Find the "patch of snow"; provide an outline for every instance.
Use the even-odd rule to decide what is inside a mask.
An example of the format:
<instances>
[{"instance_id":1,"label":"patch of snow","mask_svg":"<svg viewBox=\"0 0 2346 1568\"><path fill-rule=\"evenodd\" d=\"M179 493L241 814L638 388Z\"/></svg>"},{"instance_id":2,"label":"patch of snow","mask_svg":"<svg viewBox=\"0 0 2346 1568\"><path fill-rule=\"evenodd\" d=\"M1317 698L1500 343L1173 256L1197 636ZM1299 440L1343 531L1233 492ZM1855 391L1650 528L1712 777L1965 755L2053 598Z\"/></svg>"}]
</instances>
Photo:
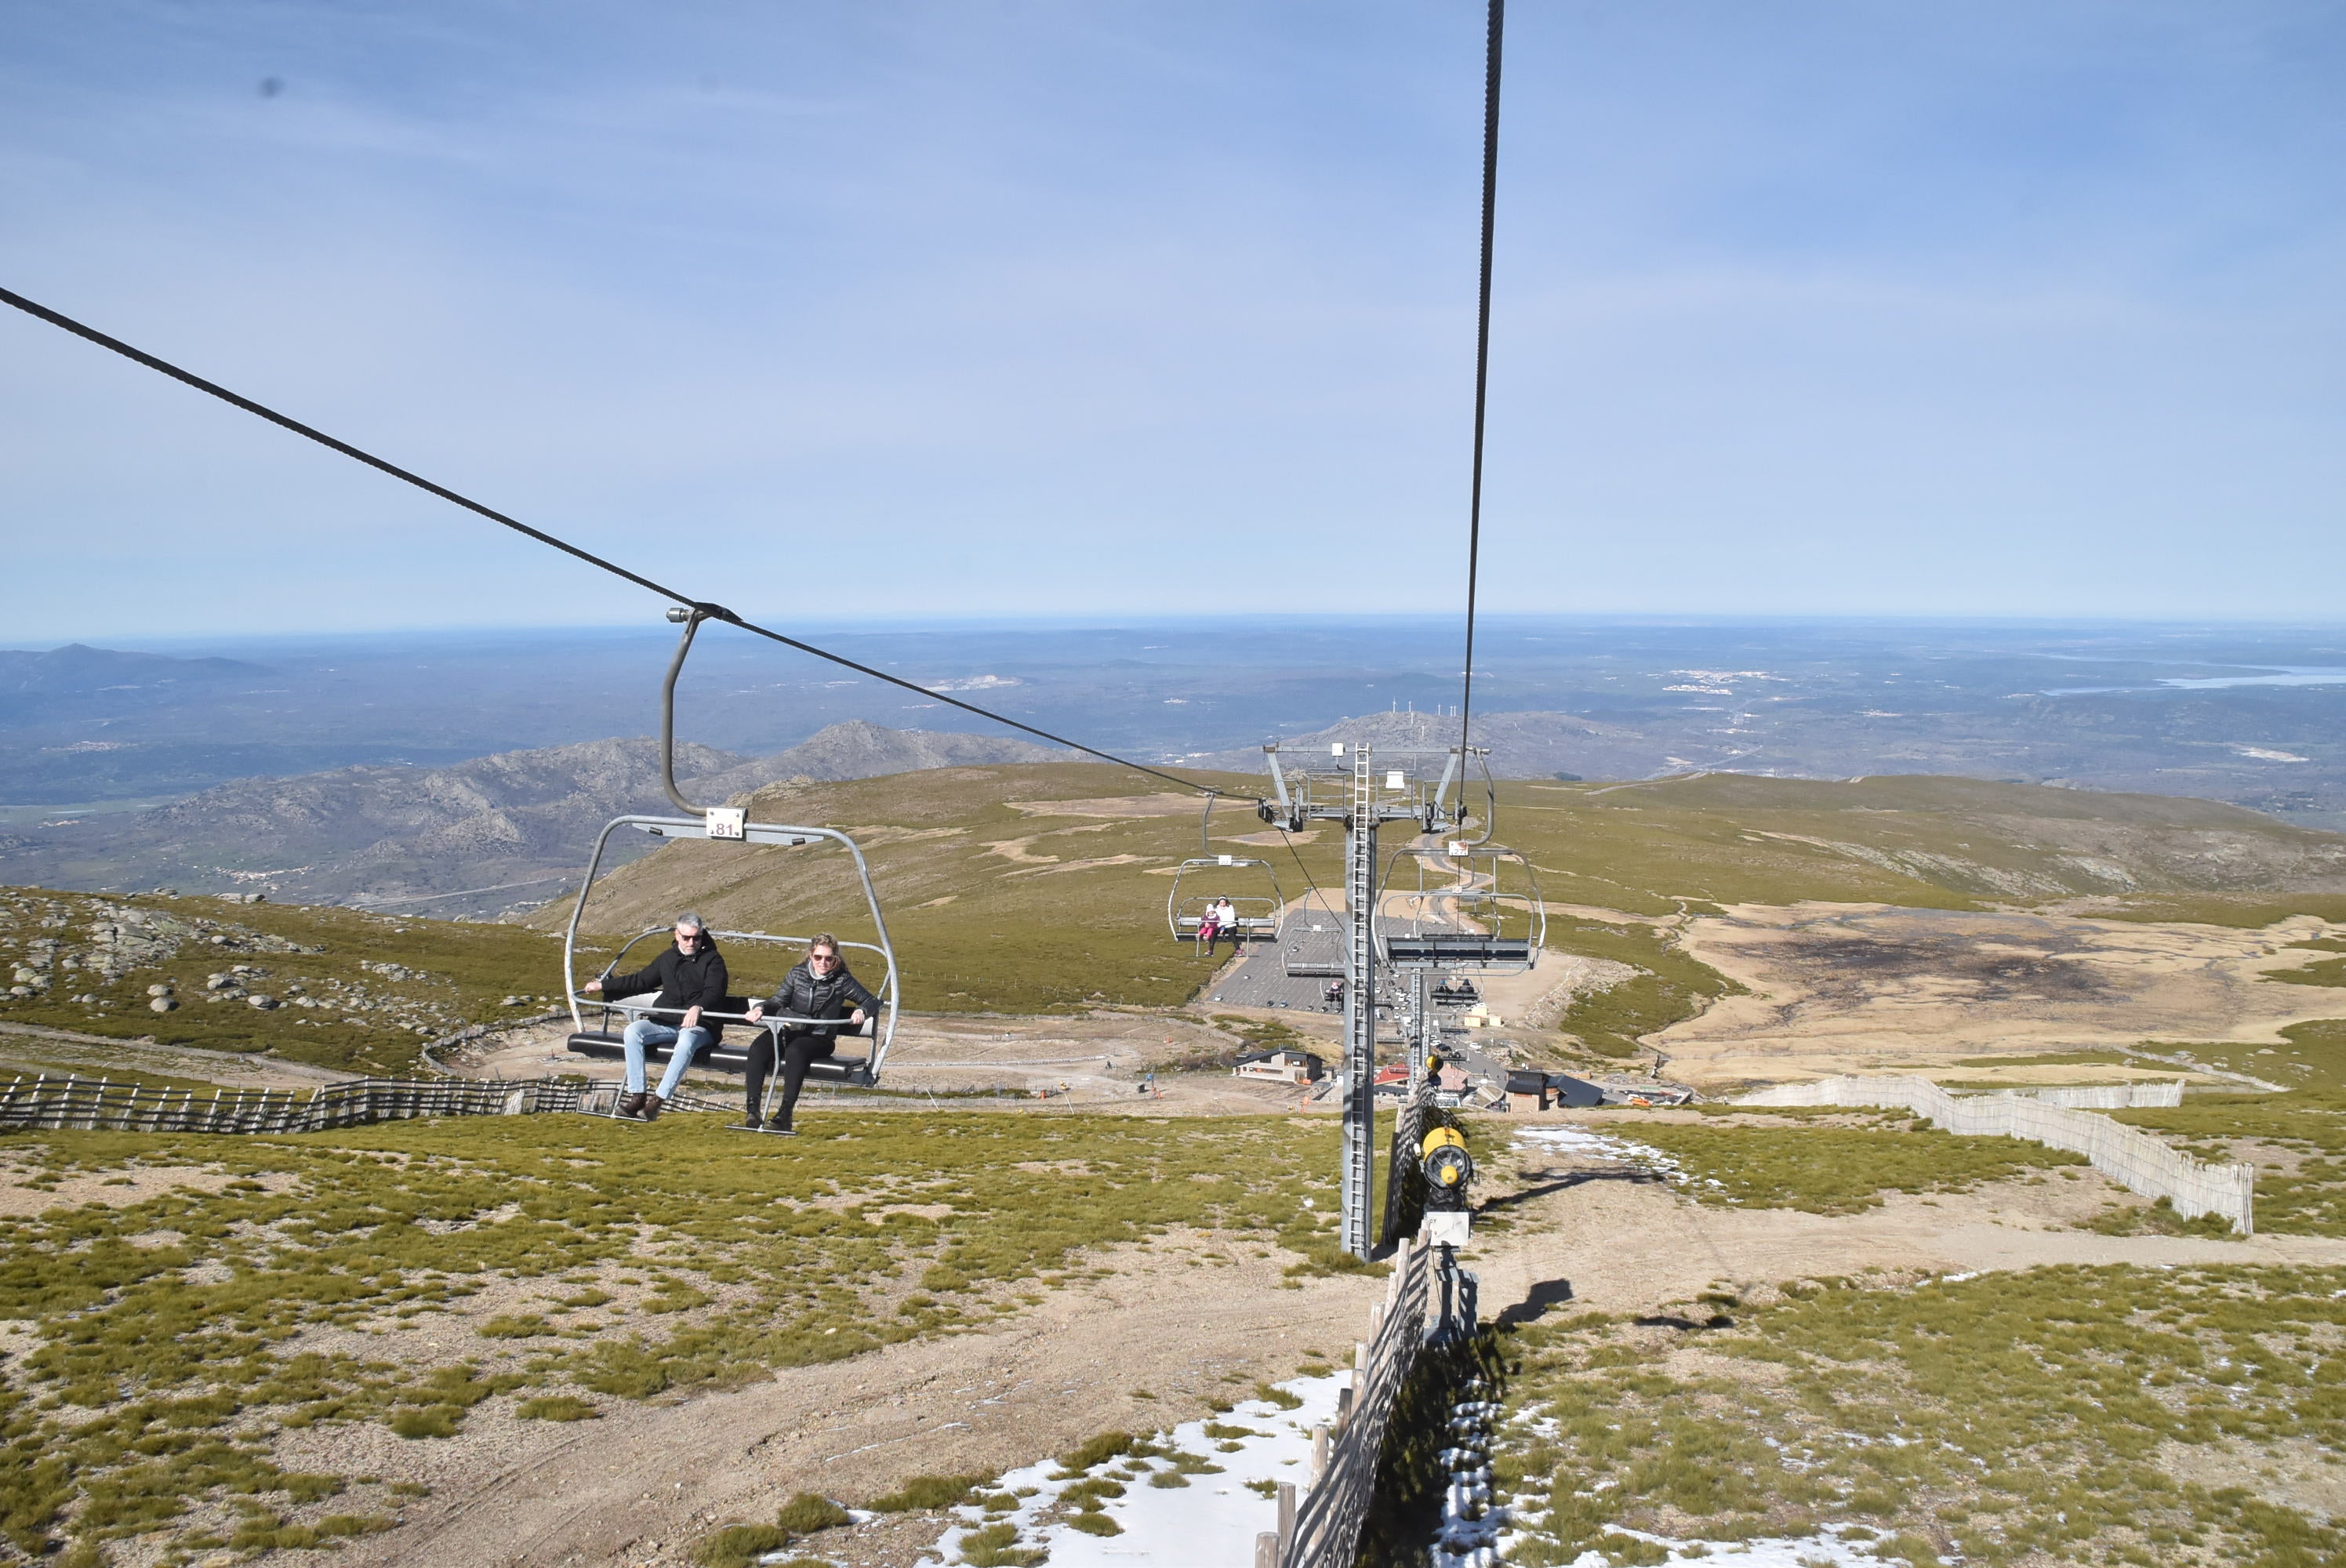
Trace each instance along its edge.
<instances>
[{"instance_id":1,"label":"patch of snow","mask_svg":"<svg viewBox=\"0 0 2346 1568\"><path fill-rule=\"evenodd\" d=\"M1174 1467L1166 1460L1148 1458L1144 1473L1125 1474L1124 1461L1111 1461L1087 1473L1124 1481L1125 1495L1105 1501L1102 1510L1122 1528L1119 1534L1103 1537L1077 1531L1066 1522L1043 1523L1039 1517L1076 1479L1052 1481L1061 1467L1050 1460L1007 1472L986 1489L994 1492L1035 1490L1015 1512L988 1515L973 1504L955 1510L961 1520L933 1548L947 1563L958 1561L962 1541L969 1532L988 1523L1006 1522L1017 1526L1021 1544L1047 1546L1051 1568L1123 1568L1131 1563L1158 1563L1169 1568L1252 1563L1256 1535L1277 1528L1277 1500L1248 1488L1247 1481L1295 1482L1300 1501L1308 1491L1311 1431L1333 1423L1341 1392L1350 1383L1351 1372L1340 1371L1319 1377L1290 1380L1277 1386L1303 1401L1290 1411L1261 1400L1243 1401L1228 1413L1182 1424L1151 1441L1179 1451L1202 1454L1222 1468L1217 1473L1191 1475L1186 1487L1160 1488L1150 1484L1150 1474ZM1209 1421L1253 1431L1227 1451L1203 1431Z\"/></svg>"},{"instance_id":2,"label":"patch of snow","mask_svg":"<svg viewBox=\"0 0 2346 1568\"><path fill-rule=\"evenodd\" d=\"M1515 1144L1591 1159L1610 1159L1638 1166L1678 1183L1690 1180L1677 1159L1656 1148L1612 1134L1577 1126L1529 1128L1515 1134ZM1705 1185L1720 1189L1725 1185L1712 1178L1703 1178Z\"/></svg>"}]
</instances>

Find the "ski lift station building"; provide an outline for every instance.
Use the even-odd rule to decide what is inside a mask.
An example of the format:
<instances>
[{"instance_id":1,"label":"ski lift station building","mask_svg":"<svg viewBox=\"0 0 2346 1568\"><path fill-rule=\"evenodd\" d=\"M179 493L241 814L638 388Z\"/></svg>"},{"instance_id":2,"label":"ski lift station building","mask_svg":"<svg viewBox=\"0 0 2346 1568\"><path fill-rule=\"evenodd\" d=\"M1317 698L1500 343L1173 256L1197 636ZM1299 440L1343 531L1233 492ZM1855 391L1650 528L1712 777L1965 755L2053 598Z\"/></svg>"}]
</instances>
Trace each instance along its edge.
<instances>
[{"instance_id":1,"label":"ski lift station building","mask_svg":"<svg viewBox=\"0 0 2346 1568\"><path fill-rule=\"evenodd\" d=\"M1306 1084L1317 1081L1325 1074L1325 1062L1318 1054L1289 1047L1246 1054L1239 1058L1233 1071L1235 1076L1294 1084Z\"/></svg>"}]
</instances>

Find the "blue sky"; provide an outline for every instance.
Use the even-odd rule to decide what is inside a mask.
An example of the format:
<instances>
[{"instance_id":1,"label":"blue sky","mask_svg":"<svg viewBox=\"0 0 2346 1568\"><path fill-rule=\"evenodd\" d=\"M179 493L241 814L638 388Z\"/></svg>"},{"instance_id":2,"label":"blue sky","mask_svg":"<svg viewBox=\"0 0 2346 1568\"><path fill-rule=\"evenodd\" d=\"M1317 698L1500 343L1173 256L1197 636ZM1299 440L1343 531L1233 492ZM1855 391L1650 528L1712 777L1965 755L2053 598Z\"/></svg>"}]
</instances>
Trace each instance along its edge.
<instances>
[{"instance_id":1,"label":"blue sky","mask_svg":"<svg viewBox=\"0 0 2346 1568\"><path fill-rule=\"evenodd\" d=\"M1441 609L1461 595L1470 410L1482 11L1455 0L707 5L14 1L0 65L0 280L497 505L742 608L780 619ZM2338 617L2346 564L2346 10L2331 4L1517 3L1509 22L1484 586L1492 608L1528 612ZM10 311L0 322L0 524L13 567L0 640L658 618L641 596Z\"/></svg>"}]
</instances>

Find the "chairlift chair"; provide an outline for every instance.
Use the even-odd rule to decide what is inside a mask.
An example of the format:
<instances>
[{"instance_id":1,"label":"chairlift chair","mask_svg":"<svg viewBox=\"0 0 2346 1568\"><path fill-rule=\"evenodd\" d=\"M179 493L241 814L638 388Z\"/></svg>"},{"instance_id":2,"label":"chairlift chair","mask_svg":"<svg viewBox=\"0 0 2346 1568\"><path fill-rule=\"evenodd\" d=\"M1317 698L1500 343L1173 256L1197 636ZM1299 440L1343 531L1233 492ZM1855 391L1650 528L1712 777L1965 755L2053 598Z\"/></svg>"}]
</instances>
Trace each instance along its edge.
<instances>
[{"instance_id":1,"label":"chairlift chair","mask_svg":"<svg viewBox=\"0 0 2346 1568\"><path fill-rule=\"evenodd\" d=\"M1227 899L1235 911L1237 940L1276 938L1285 901L1272 866L1266 860L1214 851L1210 839L1210 818L1218 794L1209 790L1201 815L1199 852L1183 860L1176 869L1166 904L1168 931L1176 942L1198 942L1209 905ZM1251 885L1257 891L1229 894L1227 884L1235 879ZM1208 890L1201 893L1196 891L1202 881ZM1268 894L1259 890L1268 882Z\"/></svg>"},{"instance_id":2,"label":"chairlift chair","mask_svg":"<svg viewBox=\"0 0 2346 1568\"><path fill-rule=\"evenodd\" d=\"M1458 972L1521 972L1535 967L1545 937L1545 913L1533 869L1524 855L1496 844L1459 840L1443 844L1443 858L1451 863L1443 869L1456 879L1450 886L1429 886L1426 879L1428 850L1416 847L1397 852L1413 858L1419 872L1415 890L1395 890L1390 870L1383 897L1402 901L1407 911L1398 931L1380 931L1380 954L1388 965Z\"/></svg>"},{"instance_id":3,"label":"chairlift chair","mask_svg":"<svg viewBox=\"0 0 2346 1568\"><path fill-rule=\"evenodd\" d=\"M840 941L842 953L872 955L880 979L865 982L882 1004L861 1024L770 1014L751 1025L745 1013L751 998L729 997L727 1012L703 1012L704 1018L778 1034L786 1029L820 1029L873 1042L865 1054L821 1056L809 1064L808 1079L862 1088L876 1085L892 1041L898 1011L899 977L879 902L860 849L849 836L828 828L740 822L723 825L739 828L741 843L790 846L831 842L844 847L854 860L875 942ZM586 994L579 990L577 936L586 903L613 834L627 828L668 840L733 838L729 830L711 835L708 820L626 815L608 823L597 841L566 932L564 952L566 991L575 1025L566 1046L574 1054L605 1060L624 1056L622 1034L626 1023L656 1012L649 1001ZM711 928L720 948L803 950L811 937ZM698 1065L737 1074L747 1070L748 1048L728 1041L695 1058ZM670 928L662 924L635 933L603 967L597 978L607 977L626 965L629 954L648 941L666 939ZM667 1061L673 1047L648 1048L647 1061ZM591 1028L585 1013L597 1014Z\"/></svg>"},{"instance_id":4,"label":"chairlift chair","mask_svg":"<svg viewBox=\"0 0 2346 1568\"><path fill-rule=\"evenodd\" d=\"M1346 926L1342 911L1335 907L1332 897L1323 890L1313 889L1289 918L1289 925L1297 940L1288 941L1283 932L1280 953L1283 972L1287 978L1329 978L1344 976L1348 972L1345 952ZM1309 941L1313 936L1324 937L1325 941Z\"/></svg>"},{"instance_id":5,"label":"chairlift chair","mask_svg":"<svg viewBox=\"0 0 2346 1568\"><path fill-rule=\"evenodd\" d=\"M1166 905L1168 928L1175 941L1196 942L1209 906L1226 900L1236 911L1235 928L1241 940L1277 939L1284 899L1270 863L1262 860L1228 854L1187 858L1177 869ZM1269 893L1228 893L1225 883L1240 876L1258 885L1267 881ZM1193 890L1202 881L1211 891L1185 891L1185 885Z\"/></svg>"},{"instance_id":6,"label":"chairlift chair","mask_svg":"<svg viewBox=\"0 0 2346 1568\"><path fill-rule=\"evenodd\" d=\"M661 742L662 788L683 816L626 815L612 820L598 836L565 932L563 958L565 988L574 1026L566 1046L575 1054L607 1059L624 1057L625 1023L658 1011L647 1001L581 993L577 971L579 928L612 837L625 828L666 840L697 839L750 846L801 847L830 842L846 850L857 873L872 941L842 941L842 952L869 954L875 962L879 981L864 980L880 1003L862 1024L769 1013L751 1026L746 1013L750 1001L729 996L726 1012L702 1012L706 1019L764 1030L775 1038L777 1068L781 1055L779 1036L786 1030L822 1030L872 1042L863 1055L834 1054L810 1062L807 1079L854 1087L876 1086L897 1025L901 990L895 956L868 864L854 840L830 828L750 822L744 808L699 807L681 794L675 777L674 703L676 684L702 620L730 617L716 606L694 606L668 612L683 627L663 686ZM711 928L717 942L750 948L803 949L812 938ZM741 1046L719 1044L697 1061L699 1064L723 1071L746 1072L749 1051ZM597 978L608 978L640 942L665 937L670 927L658 925L636 933L612 957ZM672 1047L648 1048L647 1062L672 1057ZM596 1027L589 1028L586 1014L596 1013Z\"/></svg>"}]
</instances>

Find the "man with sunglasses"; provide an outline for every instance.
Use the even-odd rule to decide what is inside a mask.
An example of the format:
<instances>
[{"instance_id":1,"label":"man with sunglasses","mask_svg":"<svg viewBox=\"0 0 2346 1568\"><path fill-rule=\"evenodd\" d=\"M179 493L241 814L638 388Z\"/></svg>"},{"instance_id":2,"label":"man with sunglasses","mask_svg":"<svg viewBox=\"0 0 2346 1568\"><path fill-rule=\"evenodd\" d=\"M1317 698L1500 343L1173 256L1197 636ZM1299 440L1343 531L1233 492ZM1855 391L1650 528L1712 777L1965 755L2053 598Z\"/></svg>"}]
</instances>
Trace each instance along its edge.
<instances>
[{"instance_id":1,"label":"man with sunglasses","mask_svg":"<svg viewBox=\"0 0 2346 1568\"><path fill-rule=\"evenodd\" d=\"M715 1021L703 1022L703 1010L724 1012L729 978L725 962L698 913L680 914L674 923L673 944L636 974L600 977L585 984L583 991L626 997L658 989L652 1005L660 1016L676 1019L673 1026L647 1014L629 1022L621 1039L626 1059L625 1094L617 1109L617 1115L650 1122L673 1095L697 1053L715 1045L723 1027ZM648 1047L672 1044L673 1051L657 1092L647 1094L645 1061Z\"/></svg>"},{"instance_id":2,"label":"man with sunglasses","mask_svg":"<svg viewBox=\"0 0 2346 1568\"><path fill-rule=\"evenodd\" d=\"M790 971L771 998L750 1005L746 1015L754 1023L769 1012L804 1020L843 1020L852 1026L862 1026L869 1010L877 1011L879 1000L846 969L835 937L826 932L812 938L806 959ZM761 1125L763 1092L775 1063L776 1030L762 1031L747 1055L747 1127L785 1135L793 1134L792 1117L810 1061L833 1054L838 1030L793 1024L780 1028L783 1099L770 1126Z\"/></svg>"}]
</instances>

